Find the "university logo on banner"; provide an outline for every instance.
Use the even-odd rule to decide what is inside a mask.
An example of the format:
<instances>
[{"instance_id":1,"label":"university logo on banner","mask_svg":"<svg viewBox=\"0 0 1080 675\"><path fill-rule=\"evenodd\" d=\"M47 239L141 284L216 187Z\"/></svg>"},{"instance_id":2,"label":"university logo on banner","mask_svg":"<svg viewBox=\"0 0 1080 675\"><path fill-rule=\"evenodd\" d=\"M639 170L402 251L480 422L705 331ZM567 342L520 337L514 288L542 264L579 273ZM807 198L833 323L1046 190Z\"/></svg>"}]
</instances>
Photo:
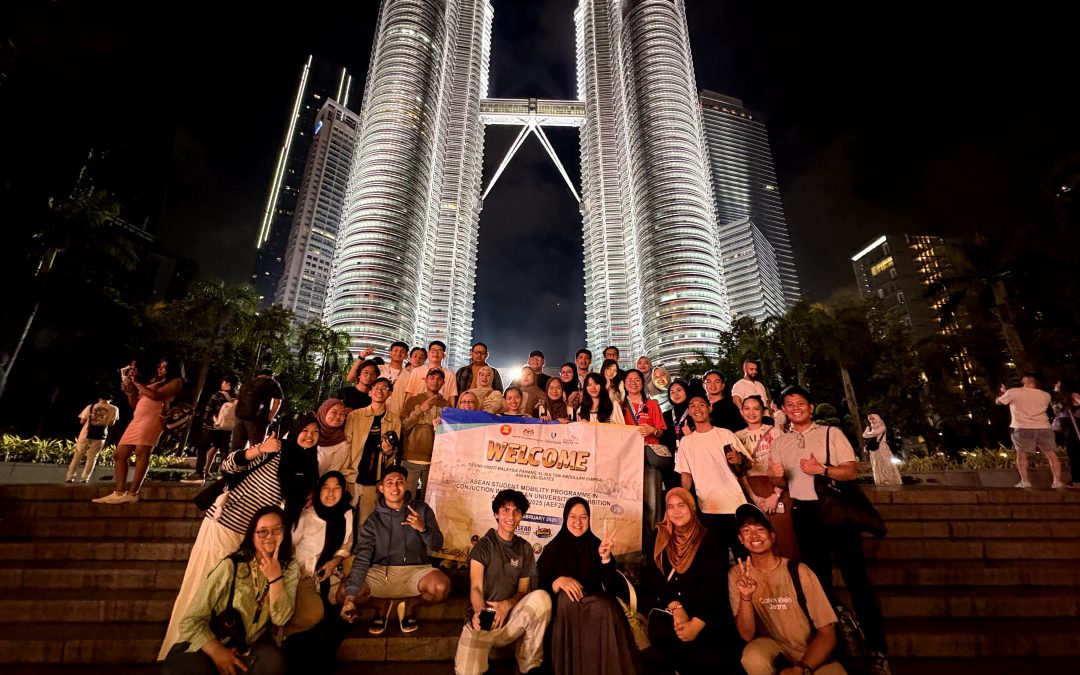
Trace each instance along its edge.
<instances>
[{"instance_id":1,"label":"university logo on banner","mask_svg":"<svg viewBox=\"0 0 1080 675\"><path fill-rule=\"evenodd\" d=\"M510 488L523 492L531 504L516 533L531 543L537 556L561 527L564 503L572 496L584 497L591 505L591 529L598 536L613 535L617 555L641 550L643 455L642 439L636 427L582 423L559 424L528 418L515 418L513 422L484 412L443 409L442 422L437 432L425 500L433 508L444 535L444 547L434 555L463 561L474 543L495 525L490 502L500 490Z\"/></svg>"}]
</instances>

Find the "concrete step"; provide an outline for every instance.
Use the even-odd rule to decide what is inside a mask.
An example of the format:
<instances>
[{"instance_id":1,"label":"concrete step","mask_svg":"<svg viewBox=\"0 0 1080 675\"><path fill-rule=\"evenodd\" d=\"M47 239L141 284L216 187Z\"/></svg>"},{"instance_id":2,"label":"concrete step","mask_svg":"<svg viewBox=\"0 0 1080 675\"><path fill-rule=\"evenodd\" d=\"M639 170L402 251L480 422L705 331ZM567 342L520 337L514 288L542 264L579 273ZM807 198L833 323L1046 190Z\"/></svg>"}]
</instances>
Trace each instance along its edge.
<instances>
[{"instance_id":1,"label":"concrete step","mask_svg":"<svg viewBox=\"0 0 1080 675\"><path fill-rule=\"evenodd\" d=\"M987 539L1033 537L1044 538L1080 539L1080 520L1045 520L1014 521L1002 520L956 520L952 521L900 520L888 522L888 538L893 539L914 538Z\"/></svg>"},{"instance_id":2,"label":"concrete step","mask_svg":"<svg viewBox=\"0 0 1080 675\"><path fill-rule=\"evenodd\" d=\"M876 508L888 524L908 520L931 521L960 521L993 520L1005 521L1020 520L1043 520L1049 518L1056 520L1073 520L1080 519L1080 505L1072 503L1034 504L1027 503L1011 504L993 504L877 504Z\"/></svg>"},{"instance_id":3,"label":"concrete step","mask_svg":"<svg viewBox=\"0 0 1080 675\"><path fill-rule=\"evenodd\" d=\"M1064 489L1055 490L1047 489L983 488L952 488L909 486L901 488L879 488L863 485L863 490L870 500L876 504L910 505L989 504L1080 504L1080 491Z\"/></svg>"},{"instance_id":4,"label":"concrete step","mask_svg":"<svg viewBox=\"0 0 1080 675\"><path fill-rule=\"evenodd\" d=\"M954 589L944 588L930 589L926 588L910 589L877 589L877 595L884 616L896 619L925 617L979 619L985 617L1006 618L1055 618L1072 619L1080 615L1080 592L1074 587L1069 589L1040 587L1008 586L1003 587Z\"/></svg>"},{"instance_id":5,"label":"concrete step","mask_svg":"<svg viewBox=\"0 0 1080 675\"><path fill-rule=\"evenodd\" d=\"M920 593L919 589L946 586L959 595L979 592L978 587L997 586L1066 587L1080 586L1080 565L1068 564L1033 564L1028 560L985 560L974 566L970 560L922 560L915 564L908 560L879 560L868 563L870 576L875 588L901 587L913 593ZM843 584L838 572L834 572L834 583L839 586Z\"/></svg>"},{"instance_id":6,"label":"concrete step","mask_svg":"<svg viewBox=\"0 0 1080 675\"><path fill-rule=\"evenodd\" d=\"M957 619L920 618L916 619L886 619L886 631L891 657L904 658L1039 657L1080 657L1080 619L1027 619L1020 621L1013 619Z\"/></svg>"},{"instance_id":7,"label":"concrete step","mask_svg":"<svg viewBox=\"0 0 1080 675\"><path fill-rule=\"evenodd\" d=\"M81 537L103 540L128 539L142 540L148 538L184 540L194 542L201 524L201 518L147 518L142 516L133 519L61 518L28 518L11 521L7 519L2 520L4 539L34 539L65 538L75 531Z\"/></svg>"},{"instance_id":8,"label":"concrete step","mask_svg":"<svg viewBox=\"0 0 1080 675\"><path fill-rule=\"evenodd\" d=\"M883 539L870 539L865 541L864 549L868 560L884 559L888 560L907 559L912 560L965 559L981 564L983 560L1065 560L1074 561L1080 558L1080 540L1035 538L983 540L975 539L957 539L946 542L926 539L892 539L887 537Z\"/></svg>"},{"instance_id":9,"label":"concrete step","mask_svg":"<svg viewBox=\"0 0 1080 675\"><path fill-rule=\"evenodd\" d=\"M141 499L138 503L113 506L95 504L87 500L15 501L0 501L0 520L10 522L28 519L74 519L89 518L107 520L129 519L135 517L154 519L160 518L173 519L189 519L196 520L201 517L201 512L190 501L145 501Z\"/></svg>"},{"instance_id":10,"label":"concrete step","mask_svg":"<svg viewBox=\"0 0 1080 675\"><path fill-rule=\"evenodd\" d=\"M160 623L132 623L110 622L89 631L84 624L29 623L8 625L0 634L0 664L55 665L93 664L100 668L114 664L141 664L153 663L165 632L165 625Z\"/></svg>"},{"instance_id":11,"label":"concrete step","mask_svg":"<svg viewBox=\"0 0 1080 675\"><path fill-rule=\"evenodd\" d=\"M98 484L63 484L13 485L0 485L0 501L86 501L109 494L113 486ZM161 483L147 482L140 492L140 501L172 501L189 502L200 490L201 486L191 486L174 483Z\"/></svg>"},{"instance_id":12,"label":"concrete step","mask_svg":"<svg viewBox=\"0 0 1080 675\"><path fill-rule=\"evenodd\" d=\"M133 561L55 560L51 561L35 561L31 564L24 561L0 561L0 594L8 598L13 590L25 588L40 591L55 589L66 589L70 595L71 589L126 591L130 590L169 591L175 594L182 581L186 562Z\"/></svg>"},{"instance_id":13,"label":"concrete step","mask_svg":"<svg viewBox=\"0 0 1080 675\"><path fill-rule=\"evenodd\" d=\"M80 538L63 541L43 540L6 542L0 546L0 561L15 561L90 560L147 561L185 562L188 558L193 541L183 541L172 539L149 539L137 542L127 541L118 541L106 542Z\"/></svg>"}]
</instances>

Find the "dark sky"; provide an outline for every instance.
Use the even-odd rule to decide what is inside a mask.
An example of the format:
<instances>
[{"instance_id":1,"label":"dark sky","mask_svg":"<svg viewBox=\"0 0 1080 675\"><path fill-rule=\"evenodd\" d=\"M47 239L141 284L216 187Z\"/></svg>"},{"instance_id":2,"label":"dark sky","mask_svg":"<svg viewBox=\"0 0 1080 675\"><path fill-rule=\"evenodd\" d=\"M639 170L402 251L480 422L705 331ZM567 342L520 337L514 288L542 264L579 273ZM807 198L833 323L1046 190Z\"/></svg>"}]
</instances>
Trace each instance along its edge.
<instances>
[{"instance_id":1,"label":"dark sky","mask_svg":"<svg viewBox=\"0 0 1080 675\"><path fill-rule=\"evenodd\" d=\"M818 300L853 281L848 257L883 231L954 234L991 233L1043 217L1046 171L1080 147L1075 10L1035 1L992 11L990 3L760 3L687 0L698 85L737 97L766 121L801 277L808 296ZM12 37L17 53L0 51L7 80L0 83L0 106L6 107L0 160L8 190L63 184L95 133L122 131L137 144L152 145L165 137L168 191L160 235L162 246L197 260L203 273L240 280L249 275L256 229L299 68L309 52L350 67L362 80L368 62L377 2L323 3L251 16L225 3L183 2L164 18L157 9L122 10L63 0L47 3L22 0L0 9L0 37ZM475 336L519 350L535 344L559 356L583 341L580 218L566 188L535 140L529 140L487 201L482 215ZM574 94L573 10L577 0L497 0L491 74L491 95L561 97ZM496 127L486 136L485 183L513 137L514 130ZM577 133L558 129L550 135L577 181ZM46 123L51 132L33 136Z\"/></svg>"}]
</instances>

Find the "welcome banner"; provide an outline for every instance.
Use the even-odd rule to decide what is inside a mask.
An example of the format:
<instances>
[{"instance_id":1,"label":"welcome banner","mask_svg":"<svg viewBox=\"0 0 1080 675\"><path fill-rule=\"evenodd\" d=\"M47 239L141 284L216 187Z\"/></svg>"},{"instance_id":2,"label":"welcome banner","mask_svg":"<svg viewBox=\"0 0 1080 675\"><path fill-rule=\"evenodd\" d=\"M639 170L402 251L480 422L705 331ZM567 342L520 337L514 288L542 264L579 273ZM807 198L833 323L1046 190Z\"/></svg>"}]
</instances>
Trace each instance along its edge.
<instances>
[{"instance_id":1,"label":"welcome banner","mask_svg":"<svg viewBox=\"0 0 1080 675\"><path fill-rule=\"evenodd\" d=\"M511 418L447 408L442 410L442 421L437 431L425 500L434 510L444 535L444 547L434 555L464 561L473 544L496 524L490 506L495 494L506 487L524 492L531 505L516 533L531 543L536 556L561 528L563 508L568 497L581 496L591 503L591 530L598 536L613 535L616 555L641 551L643 456L642 438L636 427L582 423L560 424L529 418Z\"/></svg>"}]
</instances>

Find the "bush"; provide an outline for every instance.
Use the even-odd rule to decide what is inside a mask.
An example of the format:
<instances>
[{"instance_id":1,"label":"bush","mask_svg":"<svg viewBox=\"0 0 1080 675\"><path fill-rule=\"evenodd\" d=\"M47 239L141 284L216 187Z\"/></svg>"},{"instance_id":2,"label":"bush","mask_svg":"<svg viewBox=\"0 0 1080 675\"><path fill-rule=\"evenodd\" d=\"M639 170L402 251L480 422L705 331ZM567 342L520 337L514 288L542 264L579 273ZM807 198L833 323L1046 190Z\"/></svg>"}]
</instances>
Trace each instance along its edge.
<instances>
[{"instance_id":1,"label":"bush","mask_svg":"<svg viewBox=\"0 0 1080 675\"><path fill-rule=\"evenodd\" d=\"M958 453L958 457L952 457L940 452L930 456L913 458L902 464L901 469L905 472L974 471L992 469L1010 469L1015 467L1015 453L1004 445L996 448L978 448L971 450L963 450ZM1057 448L1056 453L1061 460L1066 460L1066 454L1063 448Z\"/></svg>"},{"instance_id":2,"label":"bush","mask_svg":"<svg viewBox=\"0 0 1080 675\"><path fill-rule=\"evenodd\" d=\"M0 437L0 460L11 462L26 462L65 465L71 462L75 450L75 440L43 439L38 437L22 438L14 435L6 434ZM183 455L154 453L150 457L150 468L170 468L183 465ZM113 466L114 462L115 444L105 445L98 457L98 466Z\"/></svg>"}]
</instances>

